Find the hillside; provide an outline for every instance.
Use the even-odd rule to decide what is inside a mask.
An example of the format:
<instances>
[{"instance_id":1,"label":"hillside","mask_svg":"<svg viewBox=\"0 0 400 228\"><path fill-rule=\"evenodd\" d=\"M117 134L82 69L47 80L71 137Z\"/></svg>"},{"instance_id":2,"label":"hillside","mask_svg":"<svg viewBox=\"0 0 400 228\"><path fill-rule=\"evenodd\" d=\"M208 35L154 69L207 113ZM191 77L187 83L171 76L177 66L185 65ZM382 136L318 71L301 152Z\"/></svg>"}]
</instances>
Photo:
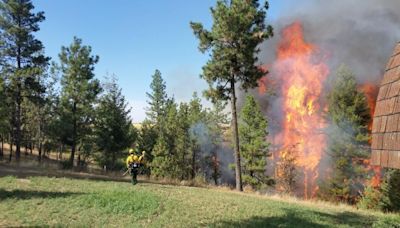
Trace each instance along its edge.
<instances>
[{"instance_id":1,"label":"hillside","mask_svg":"<svg viewBox=\"0 0 400 228\"><path fill-rule=\"evenodd\" d=\"M301 202L293 200L239 193L221 189L211 189L174 186L144 183L134 186L124 182L84 180L80 180L64 178L30 177L22 179L10 176L0 178L0 226L42 226L47 225L54 226L58 225L73 226L83 225L88 226L139 227L195 227L199 226L222 227L365 227L373 226L378 227L396 227L395 224L400 224L400 216L357 210L347 206L335 206L324 203Z\"/></svg>"}]
</instances>

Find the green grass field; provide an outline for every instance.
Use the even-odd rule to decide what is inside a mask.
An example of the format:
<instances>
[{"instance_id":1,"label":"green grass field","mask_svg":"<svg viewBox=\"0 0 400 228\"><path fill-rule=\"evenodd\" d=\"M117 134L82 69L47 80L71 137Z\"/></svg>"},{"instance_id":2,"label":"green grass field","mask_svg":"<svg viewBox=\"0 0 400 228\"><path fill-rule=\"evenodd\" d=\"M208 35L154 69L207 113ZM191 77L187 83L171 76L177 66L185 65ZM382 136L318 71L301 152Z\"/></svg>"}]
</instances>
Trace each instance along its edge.
<instances>
[{"instance_id":1,"label":"green grass field","mask_svg":"<svg viewBox=\"0 0 400 228\"><path fill-rule=\"evenodd\" d=\"M372 227L396 227L400 222L400 216L368 211L357 210L348 206L336 206L325 203L316 203L282 199L234 192L222 189L211 189L174 186L144 183L134 186L128 183L108 181L78 180L63 178L34 177L23 179L8 176L0 178L0 226L41 226L140 227L196 227L200 226L219 227Z\"/></svg>"}]
</instances>

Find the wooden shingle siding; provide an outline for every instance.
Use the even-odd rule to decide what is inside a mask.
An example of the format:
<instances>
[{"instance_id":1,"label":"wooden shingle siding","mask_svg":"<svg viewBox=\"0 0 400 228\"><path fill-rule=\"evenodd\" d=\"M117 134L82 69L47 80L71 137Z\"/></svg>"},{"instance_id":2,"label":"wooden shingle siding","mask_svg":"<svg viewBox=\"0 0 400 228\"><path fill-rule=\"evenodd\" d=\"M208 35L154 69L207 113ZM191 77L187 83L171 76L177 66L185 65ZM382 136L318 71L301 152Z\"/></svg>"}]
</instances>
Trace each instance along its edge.
<instances>
[{"instance_id":1,"label":"wooden shingle siding","mask_svg":"<svg viewBox=\"0 0 400 228\"><path fill-rule=\"evenodd\" d=\"M371 164L386 167L400 169L400 41L395 48L391 57L390 57L386 66L386 70L380 85L372 126L372 143L371 147L372 151L371 160Z\"/></svg>"}]
</instances>

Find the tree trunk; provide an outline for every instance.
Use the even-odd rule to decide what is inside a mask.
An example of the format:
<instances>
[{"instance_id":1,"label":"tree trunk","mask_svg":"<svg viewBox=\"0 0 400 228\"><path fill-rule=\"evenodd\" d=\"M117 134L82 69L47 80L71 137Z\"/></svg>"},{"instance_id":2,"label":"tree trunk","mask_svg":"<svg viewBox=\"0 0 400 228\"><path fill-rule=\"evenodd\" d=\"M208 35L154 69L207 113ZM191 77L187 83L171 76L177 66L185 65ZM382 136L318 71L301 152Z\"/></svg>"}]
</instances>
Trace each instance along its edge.
<instances>
[{"instance_id":1,"label":"tree trunk","mask_svg":"<svg viewBox=\"0 0 400 228\"><path fill-rule=\"evenodd\" d=\"M193 151L192 158L192 162L191 160L192 164L191 177L193 179L194 179L196 174L196 159L197 149L197 145L196 145Z\"/></svg>"},{"instance_id":2,"label":"tree trunk","mask_svg":"<svg viewBox=\"0 0 400 228\"><path fill-rule=\"evenodd\" d=\"M28 154L28 144L26 142L25 147L25 156L29 155Z\"/></svg>"},{"instance_id":3,"label":"tree trunk","mask_svg":"<svg viewBox=\"0 0 400 228\"><path fill-rule=\"evenodd\" d=\"M77 165L80 169L81 165L81 153L79 152L77 160Z\"/></svg>"},{"instance_id":4,"label":"tree trunk","mask_svg":"<svg viewBox=\"0 0 400 228\"><path fill-rule=\"evenodd\" d=\"M72 140L71 153L70 157L69 162L71 166L72 168L74 164L74 159L76 148L76 144L77 128L76 111L76 102L74 102L73 107L73 127Z\"/></svg>"},{"instance_id":5,"label":"tree trunk","mask_svg":"<svg viewBox=\"0 0 400 228\"><path fill-rule=\"evenodd\" d=\"M116 163L116 152L112 152L112 168L111 166L112 170L116 170L115 169L116 164L115 166Z\"/></svg>"},{"instance_id":6,"label":"tree trunk","mask_svg":"<svg viewBox=\"0 0 400 228\"><path fill-rule=\"evenodd\" d=\"M32 141L29 145L30 153L32 156L33 152L33 145Z\"/></svg>"},{"instance_id":7,"label":"tree trunk","mask_svg":"<svg viewBox=\"0 0 400 228\"><path fill-rule=\"evenodd\" d=\"M38 154L38 161L41 162L42 154L42 142L39 143Z\"/></svg>"},{"instance_id":8,"label":"tree trunk","mask_svg":"<svg viewBox=\"0 0 400 228\"><path fill-rule=\"evenodd\" d=\"M231 81L231 96L232 126L233 137L234 147L235 162L236 186L236 190L241 191L243 191L242 183L241 170L241 161L239 143L239 138L237 120L236 104L235 83L233 79Z\"/></svg>"},{"instance_id":9,"label":"tree trunk","mask_svg":"<svg viewBox=\"0 0 400 228\"><path fill-rule=\"evenodd\" d=\"M13 147L13 139L11 139L10 142L10 148L9 152L10 150L9 157L9 161L10 163L12 159Z\"/></svg>"},{"instance_id":10,"label":"tree trunk","mask_svg":"<svg viewBox=\"0 0 400 228\"><path fill-rule=\"evenodd\" d=\"M18 161L20 160L21 150L21 99L20 97L21 95L19 90L17 93L17 103L16 118L16 122L15 137L14 142L15 140L16 150L16 160ZM19 85L18 87L20 87Z\"/></svg>"},{"instance_id":11,"label":"tree trunk","mask_svg":"<svg viewBox=\"0 0 400 228\"><path fill-rule=\"evenodd\" d=\"M59 156L59 160L62 161L63 157L62 156L64 149L64 144L61 144L60 149Z\"/></svg>"},{"instance_id":12,"label":"tree trunk","mask_svg":"<svg viewBox=\"0 0 400 228\"><path fill-rule=\"evenodd\" d=\"M21 87L21 80L20 76L18 76L17 81L17 94L16 101L17 105L16 110L16 123L15 121L16 127L15 137L16 151L16 157L17 163L20 159L21 133L21 106L22 100ZM21 69L21 47L18 46L17 51L17 69ZM18 23L20 26L20 21Z\"/></svg>"},{"instance_id":13,"label":"tree trunk","mask_svg":"<svg viewBox=\"0 0 400 228\"><path fill-rule=\"evenodd\" d=\"M4 155L4 139L2 134L1 136L1 141L0 156L0 160L2 160Z\"/></svg>"}]
</instances>

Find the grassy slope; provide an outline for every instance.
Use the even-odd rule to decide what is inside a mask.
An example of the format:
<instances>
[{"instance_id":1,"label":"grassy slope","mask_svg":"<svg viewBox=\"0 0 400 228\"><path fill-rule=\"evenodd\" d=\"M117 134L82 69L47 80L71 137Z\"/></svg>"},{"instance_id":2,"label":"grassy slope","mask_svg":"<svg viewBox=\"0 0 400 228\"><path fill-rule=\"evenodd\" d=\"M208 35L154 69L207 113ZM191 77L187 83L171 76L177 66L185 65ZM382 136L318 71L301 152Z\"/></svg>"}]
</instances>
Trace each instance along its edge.
<instances>
[{"instance_id":1,"label":"grassy slope","mask_svg":"<svg viewBox=\"0 0 400 228\"><path fill-rule=\"evenodd\" d=\"M129 183L80 180L61 178L34 177L27 179L19 179L12 177L2 177L0 181L0 226L37 225L101 226L127 227L137 226L166 227L215 226L283 227L368 227L375 223L379 227L384 225L387 220L394 224L400 223L400 216L356 210L346 206L334 206L326 204L316 204L308 202L293 202L254 195L243 194L221 190L160 185L143 183L132 187Z\"/></svg>"}]
</instances>

